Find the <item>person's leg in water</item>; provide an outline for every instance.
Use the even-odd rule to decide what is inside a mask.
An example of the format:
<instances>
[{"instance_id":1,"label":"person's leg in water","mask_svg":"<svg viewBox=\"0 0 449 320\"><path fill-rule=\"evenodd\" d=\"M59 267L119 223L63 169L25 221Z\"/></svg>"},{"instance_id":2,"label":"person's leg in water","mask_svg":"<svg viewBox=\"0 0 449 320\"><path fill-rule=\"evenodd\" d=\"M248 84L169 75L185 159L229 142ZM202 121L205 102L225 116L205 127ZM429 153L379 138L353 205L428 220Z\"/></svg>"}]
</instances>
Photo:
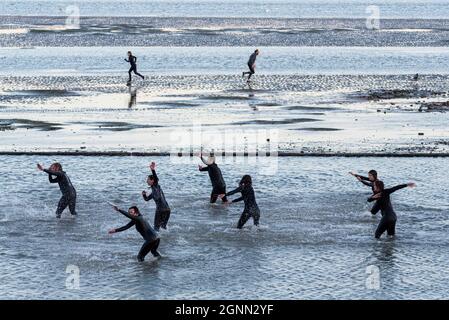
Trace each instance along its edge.
<instances>
[{"instance_id":1,"label":"person's leg in water","mask_svg":"<svg viewBox=\"0 0 449 320\"><path fill-rule=\"evenodd\" d=\"M154 241L153 242L153 246L152 244L151 250L150 250L154 257L159 257L161 256L159 252L157 250L159 246L160 242L160 239L159 238Z\"/></svg>"},{"instance_id":2,"label":"person's leg in water","mask_svg":"<svg viewBox=\"0 0 449 320\"><path fill-rule=\"evenodd\" d=\"M251 216L252 215L248 212L243 212L238 222L237 228L240 229L242 229L245 224L249 219Z\"/></svg>"},{"instance_id":3,"label":"person's leg in water","mask_svg":"<svg viewBox=\"0 0 449 320\"><path fill-rule=\"evenodd\" d=\"M389 225L390 225L388 220L384 217L382 217L377 228L375 232L375 238L378 239L379 239L382 234L387 230Z\"/></svg>"},{"instance_id":4,"label":"person's leg in water","mask_svg":"<svg viewBox=\"0 0 449 320\"><path fill-rule=\"evenodd\" d=\"M395 229L396 221L390 221L390 222L387 228L387 235L390 236L395 236Z\"/></svg>"},{"instance_id":5,"label":"person's leg in water","mask_svg":"<svg viewBox=\"0 0 449 320\"><path fill-rule=\"evenodd\" d=\"M161 226L163 229L167 229L167 224L170 217L171 211L172 210L166 210L162 212L162 216L161 220L162 218Z\"/></svg>"},{"instance_id":6,"label":"person's leg in water","mask_svg":"<svg viewBox=\"0 0 449 320\"><path fill-rule=\"evenodd\" d=\"M260 214L260 212L258 211L252 214L252 215L254 223L255 226L259 226Z\"/></svg>"},{"instance_id":7,"label":"person's leg in water","mask_svg":"<svg viewBox=\"0 0 449 320\"><path fill-rule=\"evenodd\" d=\"M156 210L154 218L154 229L157 231L159 231L161 226L162 226L163 222L163 213L160 211L158 211Z\"/></svg>"},{"instance_id":8,"label":"person's leg in water","mask_svg":"<svg viewBox=\"0 0 449 320\"><path fill-rule=\"evenodd\" d=\"M154 257L160 256L160 255L157 251L157 249L159 245L159 239L155 239L157 240L149 241L145 241L140 250L137 257L138 261L143 262L146 255L151 251Z\"/></svg>"},{"instance_id":9,"label":"person's leg in water","mask_svg":"<svg viewBox=\"0 0 449 320\"><path fill-rule=\"evenodd\" d=\"M217 200L219 195L222 194L226 194L226 189L224 188L213 188L212 192L211 193L210 203L216 203ZM225 195L222 199L222 202L227 202L227 198Z\"/></svg>"},{"instance_id":10,"label":"person's leg in water","mask_svg":"<svg viewBox=\"0 0 449 320\"><path fill-rule=\"evenodd\" d=\"M77 215L76 208L76 195L72 195L70 199L69 200L68 207L69 205L69 210L72 216L73 215Z\"/></svg>"},{"instance_id":11,"label":"person's leg in water","mask_svg":"<svg viewBox=\"0 0 449 320\"><path fill-rule=\"evenodd\" d=\"M59 201L56 213L56 217L59 218L61 217L62 212L66 209L70 202L70 200L69 196L65 195L63 195Z\"/></svg>"},{"instance_id":12,"label":"person's leg in water","mask_svg":"<svg viewBox=\"0 0 449 320\"><path fill-rule=\"evenodd\" d=\"M221 194L226 194L226 188L212 188L212 191L210 195L210 203L214 203L217 202L218 196ZM225 196L220 200L223 202L228 202L228 198Z\"/></svg>"},{"instance_id":13,"label":"person's leg in water","mask_svg":"<svg viewBox=\"0 0 449 320\"><path fill-rule=\"evenodd\" d=\"M218 195L215 191L215 189L213 189L211 193L210 200L210 202L211 204L216 203L217 199L218 199Z\"/></svg>"}]
</instances>

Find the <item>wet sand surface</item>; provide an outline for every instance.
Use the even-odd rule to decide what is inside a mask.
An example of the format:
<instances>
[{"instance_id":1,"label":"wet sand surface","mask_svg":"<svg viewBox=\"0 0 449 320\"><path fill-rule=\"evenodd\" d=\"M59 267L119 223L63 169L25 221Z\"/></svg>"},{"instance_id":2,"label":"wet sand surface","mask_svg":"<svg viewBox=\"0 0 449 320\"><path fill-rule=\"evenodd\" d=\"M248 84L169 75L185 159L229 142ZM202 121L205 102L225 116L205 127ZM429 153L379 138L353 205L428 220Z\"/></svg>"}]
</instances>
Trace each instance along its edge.
<instances>
[{"instance_id":1,"label":"wet sand surface","mask_svg":"<svg viewBox=\"0 0 449 320\"><path fill-rule=\"evenodd\" d=\"M52 76L0 77L1 88L0 105L1 151L82 151L99 152L123 151L128 152L181 152L197 151L201 148L218 151L262 151L278 146L277 151L297 153L408 153L443 154L449 152L447 143L449 114L447 110L449 79L442 75L420 75L419 81L412 81L412 75L259 75L249 87L239 76L225 75L195 75L150 76L144 81L137 81L131 89L124 85L122 76ZM223 143L226 134L236 135L235 149L225 150ZM202 139L180 139L180 136L189 136L198 131L205 135ZM258 136L263 133L267 137L261 140Z\"/></svg>"}]
</instances>

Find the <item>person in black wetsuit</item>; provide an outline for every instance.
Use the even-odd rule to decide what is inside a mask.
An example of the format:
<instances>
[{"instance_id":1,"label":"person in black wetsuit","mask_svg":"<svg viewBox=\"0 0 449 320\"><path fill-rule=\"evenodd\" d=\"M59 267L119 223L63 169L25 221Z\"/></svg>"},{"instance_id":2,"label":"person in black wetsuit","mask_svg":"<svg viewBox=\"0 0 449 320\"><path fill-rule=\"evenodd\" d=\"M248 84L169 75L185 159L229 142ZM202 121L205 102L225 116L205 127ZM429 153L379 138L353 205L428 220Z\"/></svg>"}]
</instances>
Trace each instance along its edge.
<instances>
[{"instance_id":1,"label":"person in black wetsuit","mask_svg":"<svg viewBox=\"0 0 449 320\"><path fill-rule=\"evenodd\" d=\"M49 169L45 169L41 164L37 164L37 168L41 171L46 172L48 175L50 183L58 183L60 189L62 193L62 196L58 204L56 212L56 217L60 218L62 213L68 206L71 214L73 215L77 215L76 210L76 191L71 182L68 176L65 171L64 172L60 163L53 163Z\"/></svg>"},{"instance_id":2,"label":"person in black wetsuit","mask_svg":"<svg viewBox=\"0 0 449 320\"><path fill-rule=\"evenodd\" d=\"M150 167L152 174L148 176L147 181L148 185L150 186L152 191L149 195L145 191L141 192L144 199L146 201L153 199L156 205L156 210L154 220L154 227L158 232L160 228L166 229L168 221L170 217L171 210L165 198L165 196L159 184L159 180L155 170L156 166L155 162L150 163Z\"/></svg>"},{"instance_id":3,"label":"person in black wetsuit","mask_svg":"<svg viewBox=\"0 0 449 320\"><path fill-rule=\"evenodd\" d=\"M160 238L158 237L157 233L144 218L140 213L138 208L134 206L129 208L128 212L120 209L116 206L113 206L114 209L130 219L131 220L129 223L122 227L109 230L109 234L111 234L124 231L134 226L144 239L145 241L140 250L137 257L138 261L142 262L147 254L150 252L152 253L154 257L160 257L160 254L157 250L160 242Z\"/></svg>"},{"instance_id":4,"label":"person in black wetsuit","mask_svg":"<svg viewBox=\"0 0 449 320\"><path fill-rule=\"evenodd\" d=\"M247 82L251 82L250 81L251 76L255 73L255 69L256 65L255 66L256 59L260 52L259 49L256 49L250 56L250 57L247 63L248 66L250 71L248 72L244 72L242 73L242 77L245 77L243 76L248 75L248 77Z\"/></svg>"},{"instance_id":5,"label":"person in black wetsuit","mask_svg":"<svg viewBox=\"0 0 449 320\"><path fill-rule=\"evenodd\" d=\"M229 196L239 192L241 193L241 197L233 200L232 203L238 202L244 200L244 210L237 224L237 228L241 229L249 219L249 218L253 217L254 225L258 226L260 217L260 211L258 206L256 202L254 188L253 190L251 176L245 174L241 180L238 188L225 194L221 194L219 197L223 199L225 196Z\"/></svg>"},{"instance_id":6,"label":"person in black wetsuit","mask_svg":"<svg viewBox=\"0 0 449 320\"><path fill-rule=\"evenodd\" d=\"M132 55L131 51L128 51L128 59L123 59L128 62L129 62L131 66L128 72L129 74L129 78L128 83L131 83L132 78L131 77L131 72L133 72L137 75L141 77L142 79L146 78L144 76L137 72L137 67L136 65L137 57Z\"/></svg>"},{"instance_id":7,"label":"person in black wetsuit","mask_svg":"<svg viewBox=\"0 0 449 320\"><path fill-rule=\"evenodd\" d=\"M374 191L375 187L374 186L376 182L381 180L378 180L378 175L376 170L370 170L368 173L368 177L362 176L352 172L348 173L355 177L363 184L371 188L373 192L374 195ZM371 210L371 213L374 215L379 211L378 204L376 201Z\"/></svg>"},{"instance_id":8,"label":"person in black wetsuit","mask_svg":"<svg viewBox=\"0 0 449 320\"><path fill-rule=\"evenodd\" d=\"M377 180L374 184L375 194L369 198L368 197L368 202L376 201L378 203L377 210L372 214L376 214L380 209L382 217L380 222L375 232L375 238L379 239L382 234L386 231L389 236L395 236L395 227L397 219L396 213L394 211L391 202L390 195L396 191L403 188L410 187L416 187L416 183L411 183L399 185L388 189L384 189L384 185L382 181Z\"/></svg>"},{"instance_id":9,"label":"person in black wetsuit","mask_svg":"<svg viewBox=\"0 0 449 320\"><path fill-rule=\"evenodd\" d=\"M209 156L207 162L200 153L200 158L202 162L207 166L204 167L199 164L199 171L207 171L209 175L212 185L212 190L210 198L210 203L215 203L217 199L220 194L226 194L226 185L223 178L221 171L215 161L215 156ZM227 202L227 198L226 196L222 198L222 202Z\"/></svg>"}]
</instances>

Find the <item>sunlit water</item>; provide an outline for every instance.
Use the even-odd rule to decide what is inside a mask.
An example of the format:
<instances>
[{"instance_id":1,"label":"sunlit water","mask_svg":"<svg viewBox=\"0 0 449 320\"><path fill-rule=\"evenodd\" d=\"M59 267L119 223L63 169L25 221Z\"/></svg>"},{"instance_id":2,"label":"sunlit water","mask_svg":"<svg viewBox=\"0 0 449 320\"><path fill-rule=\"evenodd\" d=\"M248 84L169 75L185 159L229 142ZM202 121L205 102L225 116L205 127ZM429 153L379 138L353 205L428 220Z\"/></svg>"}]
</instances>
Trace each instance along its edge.
<instances>
[{"instance_id":1,"label":"sunlit water","mask_svg":"<svg viewBox=\"0 0 449 320\"><path fill-rule=\"evenodd\" d=\"M138 0L124 2L120 0L80 0L76 1L66 0L51 1L47 0L21 0L17 1L5 0L2 4L2 13L8 15L39 15L62 16L74 11L69 6L76 4L79 8L80 14L87 16L180 16L187 17L208 16L231 17L270 17L293 18L320 17L343 18L364 18L371 13L367 10L367 6L377 6L380 10L381 16L386 19L397 18L446 18L449 14L449 8L446 0L417 0L413 1L399 0L374 0L369 2L362 0L308 0L304 1L294 0L247 1L243 0L201 0L197 1L191 0L186 1L174 0L163 1L159 0L144 1Z\"/></svg>"},{"instance_id":2,"label":"sunlit water","mask_svg":"<svg viewBox=\"0 0 449 320\"><path fill-rule=\"evenodd\" d=\"M208 205L210 186L207 175L197 171L196 162L177 164L168 157L150 159L134 157L31 157L11 156L1 158L0 181L2 196L0 200L0 267L2 271L1 298L50 299L86 298L163 299L169 298L270 299L328 298L335 299L414 299L448 298L447 252L449 224L449 194L445 176L448 163L447 158L280 158L266 163L219 159L229 189L235 186L243 174L252 173L258 202L261 209L261 227L255 228L249 223L241 232L234 227L242 210L241 202L228 207ZM140 195L145 186L147 163L152 160L157 161L160 181L172 209L168 230L161 233L160 251L164 257L158 261L149 256L143 264L134 259L143 241L134 229L111 236L107 234L107 229L127 224L127 219L111 210L106 201L111 201L125 208L136 203L151 222L154 214L154 203L144 203ZM351 169L363 173L375 167L388 186L415 180L419 188L398 191L391 198L398 215L397 236L395 240L375 240L373 234L380 216L371 217L366 199L371 192L346 173ZM56 160L62 162L78 191L78 216L75 220L65 213L60 221L55 219L54 212L60 194L57 186L49 184L46 175L34 169L37 162L49 163ZM80 290L66 289L67 265L76 265L80 271ZM371 289L365 285L372 266L380 269L380 290Z\"/></svg>"},{"instance_id":3,"label":"sunlit water","mask_svg":"<svg viewBox=\"0 0 449 320\"><path fill-rule=\"evenodd\" d=\"M260 55L257 60L257 74L412 74L416 73L435 74L448 74L449 49L445 47L394 48L358 47L260 47ZM1 75L121 75L127 75L129 64L124 61L128 47L71 47L67 48L49 47L32 49L0 48ZM138 58L138 70L147 75L238 74L247 69L246 62L254 47L176 47L167 49L166 47L138 47L131 49Z\"/></svg>"}]
</instances>

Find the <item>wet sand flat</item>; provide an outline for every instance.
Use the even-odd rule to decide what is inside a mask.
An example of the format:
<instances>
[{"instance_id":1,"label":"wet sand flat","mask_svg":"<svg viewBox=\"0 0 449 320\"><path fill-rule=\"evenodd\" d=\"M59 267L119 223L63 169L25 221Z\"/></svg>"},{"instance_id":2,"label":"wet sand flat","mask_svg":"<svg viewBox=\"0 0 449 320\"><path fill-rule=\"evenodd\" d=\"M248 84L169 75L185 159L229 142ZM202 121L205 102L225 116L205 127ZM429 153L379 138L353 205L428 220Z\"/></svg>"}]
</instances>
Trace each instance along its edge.
<instances>
[{"instance_id":1,"label":"wet sand flat","mask_svg":"<svg viewBox=\"0 0 449 320\"><path fill-rule=\"evenodd\" d=\"M235 75L174 76L149 76L145 82L137 82L131 89L123 85L121 77L63 76L0 77L1 90L0 101L0 119L5 124L1 133L2 142L0 151L9 152L37 151L134 152L169 152L198 150L202 147L222 151L226 135L233 134L237 136L233 152L241 152L248 148L252 151L262 151L275 146L278 151L286 153L328 153L333 154L356 153L406 153L443 154L448 152L447 108L449 80L445 76L433 75L421 75L419 82L411 80L411 75L259 75L250 87ZM218 139L191 140L181 141L180 137L188 137L196 130ZM257 138L262 132L267 136L263 141Z\"/></svg>"}]
</instances>

